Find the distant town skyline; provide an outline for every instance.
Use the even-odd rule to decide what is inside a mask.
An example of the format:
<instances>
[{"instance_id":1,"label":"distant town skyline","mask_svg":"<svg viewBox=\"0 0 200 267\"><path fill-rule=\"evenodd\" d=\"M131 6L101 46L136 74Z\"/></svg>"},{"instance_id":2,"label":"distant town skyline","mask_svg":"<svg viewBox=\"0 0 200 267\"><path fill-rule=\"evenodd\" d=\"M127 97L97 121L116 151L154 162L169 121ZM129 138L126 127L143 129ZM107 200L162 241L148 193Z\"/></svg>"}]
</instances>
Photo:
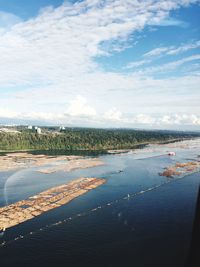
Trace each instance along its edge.
<instances>
[{"instance_id":1,"label":"distant town skyline","mask_svg":"<svg viewBox=\"0 0 200 267\"><path fill-rule=\"evenodd\" d=\"M80 1L42 0L14 0L6 1L0 0L0 124L62 125L69 126L104 127L155 129L200 130L200 1L190 0L159 1L151 0L138 1L134 0L84 0Z\"/></svg>"}]
</instances>

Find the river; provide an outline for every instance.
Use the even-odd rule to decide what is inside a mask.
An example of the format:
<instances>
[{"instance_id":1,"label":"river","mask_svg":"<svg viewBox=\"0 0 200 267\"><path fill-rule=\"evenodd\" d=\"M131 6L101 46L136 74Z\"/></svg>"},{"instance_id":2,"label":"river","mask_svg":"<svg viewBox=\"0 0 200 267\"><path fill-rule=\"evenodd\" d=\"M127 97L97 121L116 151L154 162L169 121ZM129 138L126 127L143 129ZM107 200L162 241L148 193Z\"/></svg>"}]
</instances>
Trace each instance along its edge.
<instances>
[{"instance_id":1,"label":"river","mask_svg":"<svg viewBox=\"0 0 200 267\"><path fill-rule=\"evenodd\" d=\"M191 235L198 189L200 182L200 173L198 172L189 175L172 178L168 178L158 175L164 168L177 162L185 162L189 160L199 160L200 148L200 139L171 144L159 145L152 145L126 153L99 155L99 158L106 162L104 166L66 172L60 171L49 174L38 173L37 167L28 168L21 170L5 172L0 172L0 206L13 203L54 186L65 183L78 177L95 177L104 178L108 181L103 185L75 199L66 205L50 211L22 224L7 230L0 240L0 252L1 266L21 266L38 266L74 266L102 266L109 267L124 266L145 267L149 266L160 267L184 267L188 254L191 239ZM170 151L176 151L176 156L171 157L166 154Z\"/></svg>"}]
</instances>

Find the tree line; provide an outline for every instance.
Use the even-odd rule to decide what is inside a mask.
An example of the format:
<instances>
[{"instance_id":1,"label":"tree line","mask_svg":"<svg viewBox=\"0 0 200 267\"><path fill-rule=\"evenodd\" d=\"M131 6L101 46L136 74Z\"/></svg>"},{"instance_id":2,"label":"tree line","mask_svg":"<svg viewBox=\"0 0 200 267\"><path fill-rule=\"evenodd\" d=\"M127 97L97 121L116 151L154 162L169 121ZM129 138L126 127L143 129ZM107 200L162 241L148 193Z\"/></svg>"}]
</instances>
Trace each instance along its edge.
<instances>
[{"instance_id":1,"label":"tree line","mask_svg":"<svg viewBox=\"0 0 200 267\"><path fill-rule=\"evenodd\" d=\"M19 133L10 133L0 132L0 150L29 150L27 149L40 150L97 150L120 149L128 149L133 148L137 145L152 142L166 142L172 140L197 137L199 134L191 133L178 132L160 131L146 131L138 130L116 129L99 129L77 128L69 128L59 133L55 133L54 131L41 134L34 133L30 131L23 130Z\"/></svg>"}]
</instances>

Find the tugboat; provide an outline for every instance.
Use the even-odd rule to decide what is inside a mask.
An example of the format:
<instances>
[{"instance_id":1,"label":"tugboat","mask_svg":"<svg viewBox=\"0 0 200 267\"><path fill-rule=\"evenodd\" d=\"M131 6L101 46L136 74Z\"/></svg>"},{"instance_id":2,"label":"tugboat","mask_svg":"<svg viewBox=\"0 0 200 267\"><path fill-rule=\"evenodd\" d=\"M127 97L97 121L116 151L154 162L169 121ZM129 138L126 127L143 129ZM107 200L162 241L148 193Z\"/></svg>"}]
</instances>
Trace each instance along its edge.
<instances>
[{"instance_id":1,"label":"tugboat","mask_svg":"<svg viewBox=\"0 0 200 267\"><path fill-rule=\"evenodd\" d=\"M0 237L4 235L6 228L4 227L2 228L0 228Z\"/></svg>"},{"instance_id":2,"label":"tugboat","mask_svg":"<svg viewBox=\"0 0 200 267\"><path fill-rule=\"evenodd\" d=\"M176 153L172 151L173 152L168 152L168 155L171 156L176 156Z\"/></svg>"}]
</instances>

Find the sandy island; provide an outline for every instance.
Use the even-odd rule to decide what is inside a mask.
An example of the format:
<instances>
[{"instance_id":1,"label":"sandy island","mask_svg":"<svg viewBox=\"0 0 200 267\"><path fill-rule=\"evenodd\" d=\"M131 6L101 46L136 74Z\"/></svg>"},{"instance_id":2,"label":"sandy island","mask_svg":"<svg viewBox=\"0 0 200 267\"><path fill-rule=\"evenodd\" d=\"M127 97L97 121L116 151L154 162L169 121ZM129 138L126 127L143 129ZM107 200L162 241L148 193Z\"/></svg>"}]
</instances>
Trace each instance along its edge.
<instances>
[{"instance_id":1,"label":"sandy island","mask_svg":"<svg viewBox=\"0 0 200 267\"><path fill-rule=\"evenodd\" d=\"M69 162L62 164L60 164L55 166L42 169L39 170L39 172L49 174L49 173L53 173L59 171L71 171L77 169L82 169L94 167L100 166L104 164L102 161L96 158L94 159L89 158L86 158L82 159L78 159L70 160Z\"/></svg>"},{"instance_id":2,"label":"sandy island","mask_svg":"<svg viewBox=\"0 0 200 267\"><path fill-rule=\"evenodd\" d=\"M52 173L58 171L70 171L76 169L81 169L93 167L100 166L104 164L100 159L96 158L91 158L80 156L73 156L75 155L69 156L57 156L41 155L37 155L26 153L9 153L4 156L0 156L0 171L6 171L30 167L42 167L38 169L39 172L49 174L47 173Z\"/></svg>"}]
</instances>

